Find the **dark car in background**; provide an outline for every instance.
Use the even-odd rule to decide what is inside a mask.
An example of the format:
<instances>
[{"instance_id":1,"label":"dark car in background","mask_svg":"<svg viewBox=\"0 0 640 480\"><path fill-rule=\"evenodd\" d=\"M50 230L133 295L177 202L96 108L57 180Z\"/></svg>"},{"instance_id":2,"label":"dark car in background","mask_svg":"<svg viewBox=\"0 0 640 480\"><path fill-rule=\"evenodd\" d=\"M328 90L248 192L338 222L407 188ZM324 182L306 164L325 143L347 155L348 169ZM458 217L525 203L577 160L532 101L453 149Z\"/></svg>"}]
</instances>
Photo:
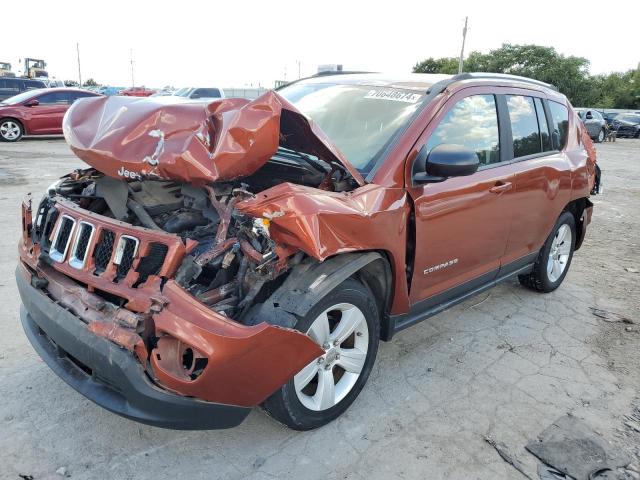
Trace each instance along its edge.
<instances>
[{"instance_id":1,"label":"dark car in background","mask_svg":"<svg viewBox=\"0 0 640 480\"><path fill-rule=\"evenodd\" d=\"M619 113L613 120L613 124L617 131L617 137L640 138L640 113Z\"/></svg>"},{"instance_id":2,"label":"dark car in background","mask_svg":"<svg viewBox=\"0 0 640 480\"><path fill-rule=\"evenodd\" d=\"M0 101L2 101L26 91L36 89L46 88L47 86L43 80L35 80L24 78L14 78L2 77L0 80Z\"/></svg>"},{"instance_id":3,"label":"dark car in background","mask_svg":"<svg viewBox=\"0 0 640 480\"><path fill-rule=\"evenodd\" d=\"M94 97L99 95L89 91L71 88L47 88L27 91L4 100L0 104L0 141L15 142L21 139L23 135L49 135L62 134L62 120L67 110L76 100L86 97Z\"/></svg>"},{"instance_id":4,"label":"dark car in background","mask_svg":"<svg viewBox=\"0 0 640 480\"><path fill-rule=\"evenodd\" d=\"M580 108L575 109L584 124L590 137L597 143L603 142L606 136L607 126L607 122L601 113L594 109Z\"/></svg>"}]
</instances>

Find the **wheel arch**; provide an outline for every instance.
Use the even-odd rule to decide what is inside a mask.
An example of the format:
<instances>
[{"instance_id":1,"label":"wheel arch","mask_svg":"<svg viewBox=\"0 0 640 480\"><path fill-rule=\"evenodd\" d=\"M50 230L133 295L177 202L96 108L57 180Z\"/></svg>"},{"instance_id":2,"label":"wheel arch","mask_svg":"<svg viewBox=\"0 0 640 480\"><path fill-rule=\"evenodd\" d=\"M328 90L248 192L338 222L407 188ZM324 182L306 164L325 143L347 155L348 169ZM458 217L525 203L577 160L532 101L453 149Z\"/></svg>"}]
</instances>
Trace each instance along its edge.
<instances>
[{"instance_id":1,"label":"wheel arch","mask_svg":"<svg viewBox=\"0 0 640 480\"><path fill-rule=\"evenodd\" d=\"M380 314L381 336L385 340L385 332L388 331L389 315L393 292L393 276L390 263L385 251L362 251L335 255L321 262L309 257L293 268L282 285L267 299L250 313L244 323L253 324L265 321L271 324L291 328L323 298L344 281L352 277L364 284L371 290Z\"/></svg>"},{"instance_id":2,"label":"wheel arch","mask_svg":"<svg viewBox=\"0 0 640 480\"><path fill-rule=\"evenodd\" d=\"M574 250L578 250L581 246L585 236L586 228L584 214L586 208L593 205L587 197L583 197L581 198L575 199L568 203L563 210L563 212L570 212L573 216L575 220L576 230L576 241Z\"/></svg>"}]
</instances>

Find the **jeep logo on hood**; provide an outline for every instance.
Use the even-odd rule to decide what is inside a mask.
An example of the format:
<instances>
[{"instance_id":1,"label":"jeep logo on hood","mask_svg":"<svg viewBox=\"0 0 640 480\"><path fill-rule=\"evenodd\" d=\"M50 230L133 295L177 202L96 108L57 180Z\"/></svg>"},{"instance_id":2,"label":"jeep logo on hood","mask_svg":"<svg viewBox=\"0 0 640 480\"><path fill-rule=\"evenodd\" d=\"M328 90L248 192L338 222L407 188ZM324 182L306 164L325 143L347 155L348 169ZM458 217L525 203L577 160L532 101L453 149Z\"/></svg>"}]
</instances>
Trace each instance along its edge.
<instances>
[{"instance_id":1,"label":"jeep logo on hood","mask_svg":"<svg viewBox=\"0 0 640 480\"><path fill-rule=\"evenodd\" d=\"M131 171L128 170L123 167L121 167L117 172L118 175L125 178L129 178L139 180L141 179L141 175L138 173Z\"/></svg>"}]
</instances>

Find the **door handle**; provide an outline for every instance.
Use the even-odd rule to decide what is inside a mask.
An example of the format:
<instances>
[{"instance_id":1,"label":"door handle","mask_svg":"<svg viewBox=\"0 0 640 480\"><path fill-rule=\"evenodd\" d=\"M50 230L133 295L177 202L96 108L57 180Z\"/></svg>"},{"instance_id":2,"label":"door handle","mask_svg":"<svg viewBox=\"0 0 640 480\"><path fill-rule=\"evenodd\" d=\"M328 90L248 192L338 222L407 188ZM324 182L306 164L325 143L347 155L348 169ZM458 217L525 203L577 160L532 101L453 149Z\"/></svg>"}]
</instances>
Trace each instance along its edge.
<instances>
[{"instance_id":1,"label":"door handle","mask_svg":"<svg viewBox=\"0 0 640 480\"><path fill-rule=\"evenodd\" d=\"M509 182L498 181L494 186L489 189L490 194L491 193L501 193L509 190L512 188L512 184L513 183Z\"/></svg>"}]
</instances>

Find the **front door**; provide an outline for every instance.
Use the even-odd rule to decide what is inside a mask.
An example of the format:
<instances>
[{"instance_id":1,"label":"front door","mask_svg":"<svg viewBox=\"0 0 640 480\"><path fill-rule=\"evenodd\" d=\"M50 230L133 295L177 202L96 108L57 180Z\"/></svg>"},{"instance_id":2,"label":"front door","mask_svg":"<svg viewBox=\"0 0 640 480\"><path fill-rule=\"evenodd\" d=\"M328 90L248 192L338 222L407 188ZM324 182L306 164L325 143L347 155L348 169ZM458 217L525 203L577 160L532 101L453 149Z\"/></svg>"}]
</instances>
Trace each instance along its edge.
<instances>
[{"instance_id":1,"label":"front door","mask_svg":"<svg viewBox=\"0 0 640 480\"><path fill-rule=\"evenodd\" d=\"M489 93L483 93L481 87L460 92L451 98L430 124L416 146L420 149L425 142L429 150L441 143L462 145L476 152L480 161L480 168L474 175L450 178L440 183L411 186L408 190L415 205L415 239L414 266L410 290L410 301L413 305L455 287L472 289L476 286L493 280L497 275L506 246L512 218L511 197L513 193L514 167L506 162L510 151L504 151L505 135L499 128L497 103L499 98Z\"/></svg>"}]
</instances>

